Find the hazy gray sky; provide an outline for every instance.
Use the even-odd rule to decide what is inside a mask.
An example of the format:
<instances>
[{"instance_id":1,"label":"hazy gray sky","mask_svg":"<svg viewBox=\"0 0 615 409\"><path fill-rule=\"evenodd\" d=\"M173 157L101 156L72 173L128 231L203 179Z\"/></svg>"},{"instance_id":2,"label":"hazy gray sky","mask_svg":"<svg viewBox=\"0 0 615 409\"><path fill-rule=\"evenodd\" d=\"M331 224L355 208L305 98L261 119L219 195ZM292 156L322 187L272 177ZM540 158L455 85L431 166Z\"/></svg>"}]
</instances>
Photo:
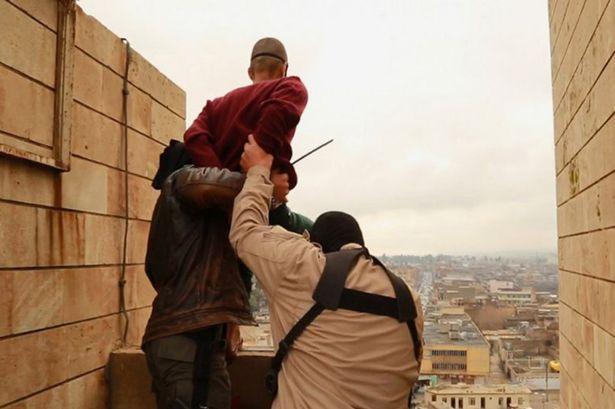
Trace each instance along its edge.
<instances>
[{"instance_id":1,"label":"hazy gray sky","mask_svg":"<svg viewBox=\"0 0 615 409\"><path fill-rule=\"evenodd\" d=\"M330 138L336 139L332 145L298 165L299 185L290 195L292 209L313 217L326 210L344 210L356 216L363 228L368 247L375 253L478 253L552 251L556 248L554 167L547 0L480 0L318 1L80 0L79 4L117 34L128 38L136 49L187 92L188 126L207 100L249 83L246 71L253 42L264 36L276 36L286 44L290 62L290 74L299 75L308 88L310 99L293 141L295 156Z\"/></svg>"}]
</instances>

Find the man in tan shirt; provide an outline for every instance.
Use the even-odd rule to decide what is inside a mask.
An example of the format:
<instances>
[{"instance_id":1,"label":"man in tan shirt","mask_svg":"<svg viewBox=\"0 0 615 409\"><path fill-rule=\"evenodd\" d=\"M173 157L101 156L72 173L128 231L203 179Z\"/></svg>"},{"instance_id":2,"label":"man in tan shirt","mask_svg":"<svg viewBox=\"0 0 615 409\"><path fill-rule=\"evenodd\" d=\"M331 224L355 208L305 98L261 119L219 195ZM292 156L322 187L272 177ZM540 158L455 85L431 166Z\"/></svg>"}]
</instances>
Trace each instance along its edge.
<instances>
[{"instance_id":1,"label":"man in tan shirt","mask_svg":"<svg viewBox=\"0 0 615 409\"><path fill-rule=\"evenodd\" d=\"M273 405L274 409L314 408L325 409L399 409L408 407L408 396L418 376L420 364L415 357L414 344L407 325L392 318L341 309L335 311L324 310L298 338L285 359L278 377L279 391ZM302 316L314 305L313 294L325 266L325 255L322 249L302 236L268 224L268 216L273 187L269 179L272 159L250 138L242 158L242 166L248 173L242 190L235 200L230 237L231 244L241 259L253 272L264 290L269 302L272 334L275 344L279 343ZM361 257L350 273L346 281L347 288L390 297L396 296L384 269L366 257ZM423 321L419 300L413 292L418 314L415 323L421 340ZM341 249L360 248L362 243L342 243Z\"/></svg>"}]
</instances>

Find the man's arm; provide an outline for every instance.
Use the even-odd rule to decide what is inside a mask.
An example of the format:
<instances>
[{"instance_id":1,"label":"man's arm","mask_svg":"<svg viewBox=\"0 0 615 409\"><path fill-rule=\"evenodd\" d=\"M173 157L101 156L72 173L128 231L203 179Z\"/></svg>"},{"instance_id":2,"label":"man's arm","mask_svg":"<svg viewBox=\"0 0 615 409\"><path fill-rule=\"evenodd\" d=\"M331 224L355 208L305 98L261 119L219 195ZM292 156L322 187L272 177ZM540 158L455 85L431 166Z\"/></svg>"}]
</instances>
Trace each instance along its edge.
<instances>
[{"instance_id":1,"label":"man's arm","mask_svg":"<svg viewBox=\"0 0 615 409\"><path fill-rule=\"evenodd\" d=\"M281 81L269 98L260 104L260 119L253 134L258 145L267 152L275 157L273 168L289 174L291 190L297 184L297 177L294 169L290 162L292 155L290 131L296 127L307 104L308 96L306 88L298 77L289 77Z\"/></svg>"},{"instance_id":2,"label":"man's arm","mask_svg":"<svg viewBox=\"0 0 615 409\"><path fill-rule=\"evenodd\" d=\"M256 276L267 293L269 297L273 296L284 276L292 272L299 255L316 248L300 235L291 233L279 227L272 227L268 225L269 207L273 190L273 185L269 179L272 156L266 154L254 143L254 139L250 137L250 143L260 151L257 160L246 166L242 156L242 166L249 170L242 190L235 200L229 239L238 256Z\"/></svg>"},{"instance_id":3,"label":"man's arm","mask_svg":"<svg viewBox=\"0 0 615 409\"><path fill-rule=\"evenodd\" d=\"M186 131L184 135L184 140L186 148L195 166L200 167L215 167L222 168L221 162L213 148L214 139L209 127L208 121L210 116L211 104L209 100L202 111L190 127Z\"/></svg>"}]
</instances>

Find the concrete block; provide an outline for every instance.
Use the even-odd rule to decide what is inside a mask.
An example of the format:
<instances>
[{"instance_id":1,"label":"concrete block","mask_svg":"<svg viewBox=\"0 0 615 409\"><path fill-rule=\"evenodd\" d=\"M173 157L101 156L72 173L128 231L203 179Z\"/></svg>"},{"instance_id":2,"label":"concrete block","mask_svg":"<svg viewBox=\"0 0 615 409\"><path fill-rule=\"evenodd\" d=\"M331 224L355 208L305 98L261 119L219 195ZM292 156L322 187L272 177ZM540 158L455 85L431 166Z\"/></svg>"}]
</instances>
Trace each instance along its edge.
<instances>
[{"instance_id":1,"label":"concrete block","mask_svg":"<svg viewBox=\"0 0 615 409\"><path fill-rule=\"evenodd\" d=\"M74 85L73 92L76 100L118 121L122 121L122 106L123 98L122 89L123 83L121 77L78 49L75 49Z\"/></svg>"},{"instance_id":2,"label":"concrete block","mask_svg":"<svg viewBox=\"0 0 615 409\"><path fill-rule=\"evenodd\" d=\"M151 122L151 136L155 139L168 146L170 139L183 140L183 136L185 129L185 120L156 102L152 102Z\"/></svg>"},{"instance_id":3,"label":"concrete block","mask_svg":"<svg viewBox=\"0 0 615 409\"><path fill-rule=\"evenodd\" d=\"M615 388L615 367L613 364L615 361L615 337L594 324L593 329L594 333L593 334L594 345L593 349L594 355L594 366L597 372L604 378L611 388Z\"/></svg>"},{"instance_id":4,"label":"concrete block","mask_svg":"<svg viewBox=\"0 0 615 409\"><path fill-rule=\"evenodd\" d=\"M562 62L563 57L567 52L570 45L570 40L572 36L581 12L583 10L584 2L574 1L570 1L567 8L559 33L556 39L554 47L552 49L551 59L552 73L552 78L555 78L556 75Z\"/></svg>"},{"instance_id":5,"label":"concrete block","mask_svg":"<svg viewBox=\"0 0 615 409\"><path fill-rule=\"evenodd\" d=\"M0 406L36 392L42 389L61 382L66 379L68 372L66 354L66 335L63 327L51 330L0 340Z\"/></svg>"},{"instance_id":6,"label":"concrete block","mask_svg":"<svg viewBox=\"0 0 615 409\"><path fill-rule=\"evenodd\" d=\"M122 216L125 216L125 190L124 186L125 182L125 177L124 172L114 169L108 167L107 174L107 188L108 188L106 197L107 203L107 214Z\"/></svg>"},{"instance_id":7,"label":"concrete block","mask_svg":"<svg viewBox=\"0 0 615 409\"><path fill-rule=\"evenodd\" d=\"M86 224L84 215L79 213L59 211L40 208L36 210L36 239L27 243L36 243L36 265L41 266L74 265L78 265L83 264L85 257L85 245L84 241Z\"/></svg>"},{"instance_id":8,"label":"concrete block","mask_svg":"<svg viewBox=\"0 0 615 409\"><path fill-rule=\"evenodd\" d=\"M145 221L135 220L129 220L128 249L127 255L128 263L135 264L143 263L145 260L145 256L147 248L147 243L149 232L150 223Z\"/></svg>"},{"instance_id":9,"label":"concrete block","mask_svg":"<svg viewBox=\"0 0 615 409\"><path fill-rule=\"evenodd\" d=\"M128 122L129 126L142 133L149 136L151 135L152 113L152 101L151 97L133 86L129 86L130 93L128 99Z\"/></svg>"},{"instance_id":10,"label":"concrete block","mask_svg":"<svg viewBox=\"0 0 615 409\"><path fill-rule=\"evenodd\" d=\"M123 232L123 227L124 223L123 219L115 217L94 215L89 214L85 216L85 227L84 231L85 243L85 264L117 264L121 263L122 254Z\"/></svg>"},{"instance_id":11,"label":"concrete block","mask_svg":"<svg viewBox=\"0 0 615 409\"><path fill-rule=\"evenodd\" d=\"M127 345L134 347L140 348L147 323L148 320L151 314L151 307L146 307L133 310L128 312L129 320L129 326L127 336Z\"/></svg>"},{"instance_id":12,"label":"concrete block","mask_svg":"<svg viewBox=\"0 0 615 409\"><path fill-rule=\"evenodd\" d=\"M48 146L53 146L54 92L47 88L23 77L5 67L0 66L0 96L20 95L20 98L11 98L9 103L3 103L0 112L0 130L12 134L17 135Z\"/></svg>"},{"instance_id":13,"label":"concrete block","mask_svg":"<svg viewBox=\"0 0 615 409\"><path fill-rule=\"evenodd\" d=\"M151 181L147 179L129 174L129 217L144 220L151 220L152 215L155 204L159 196L159 191L155 190L151 185Z\"/></svg>"},{"instance_id":14,"label":"concrete block","mask_svg":"<svg viewBox=\"0 0 615 409\"><path fill-rule=\"evenodd\" d=\"M152 408L156 406L155 397L151 390L151 381L144 354L141 350L135 348L133 349L122 349L115 351L111 354L109 359L110 399L111 407L115 409L125 409Z\"/></svg>"},{"instance_id":15,"label":"concrete block","mask_svg":"<svg viewBox=\"0 0 615 409\"><path fill-rule=\"evenodd\" d=\"M615 170L615 117L612 117L577 155L573 160L565 163L565 158L561 157L556 158L557 170L559 173L557 177L557 192L558 204L560 204L581 190L586 188Z\"/></svg>"},{"instance_id":16,"label":"concrete block","mask_svg":"<svg viewBox=\"0 0 615 409\"><path fill-rule=\"evenodd\" d=\"M73 155L77 155L118 168L123 168L122 126L117 122L110 119L76 102L73 111L71 141L71 151Z\"/></svg>"},{"instance_id":17,"label":"concrete block","mask_svg":"<svg viewBox=\"0 0 615 409\"><path fill-rule=\"evenodd\" d=\"M126 267L126 304L128 309L132 309L144 307L151 305L156 293L149 281L142 265L132 265Z\"/></svg>"},{"instance_id":18,"label":"concrete block","mask_svg":"<svg viewBox=\"0 0 615 409\"><path fill-rule=\"evenodd\" d=\"M31 16L52 30L57 31L57 0L10 0L11 2L27 12Z\"/></svg>"},{"instance_id":19,"label":"concrete block","mask_svg":"<svg viewBox=\"0 0 615 409\"><path fill-rule=\"evenodd\" d=\"M100 213L107 213L108 204L107 199L108 186L107 179L108 168L104 166L85 160L74 157L71 161L71 170L68 172L63 172L60 177L61 195L61 206L64 208L82 210Z\"/></svg>"},{"instance_id":20,"label":"concrete block","mask_svg":"<svg viewBox=\"0 0 615 409\"><path fill-rule=\"evenodd\" d=\"M557 43L558 37L563 24L567 8L570 0L558 0L558 3L554 10L553 15L550 20L550 30L551 52L553 49Z\"/></svg>"},{"instance_id":21,"label":"concrete block","mask_svg":"<svg viewBox=\"0 0 615 409\"><path fill-rule=\"evenodd\" d=\"M62 289L63 299L62 318L63 324L111 314L119 311L119 267L102 267L80 268L62 270Z\"/></svg>"},{"instance_id":22,"label":"concrete block","mask_svg":"<svg viewBox=\"0 0 615 409\"><path fill-rule=\"evenodd\" d=\"M0 161L0 199L4 199L23 202L33 204L51 206L55 205L57 172L34 164L26 161L10 158L3 158Z\"/></svg>"},{"instance_id":23,"label":"concrete block","mask_svg":"<svg viewBox=\"0 0 615 409\"><path fill-rule=\"evenodd\" d=\"M615 39L612 33L612 28L615 23L615 5L611 4L605 12L579 65L569 85L564 86L567 90L560 103L555 112L555 136L556 142L562 136L566 127L582 113L586 115L596 103L605 104L602 100L604 94L609 92L607 84L612 84L612 78L605 79L601 86L595 86L588 97L589 92L599 75L601 80L607 72L601 72L615 49ZM554 92L559 93L562 86L556 82L554 86ZM590 2L591 7L602 5L603 1ZM593 101L587 101L592 94L598 94ZM587 139L592 136L593 132L585 137Z\"/></svg>"},{"instance_id":24,"label":"concrete block","mask_svg":"<svg viewBox=\"0 0 615 409\"><path fill-rule=\"evenodd\" d=\"M22 206L0 202L0 231L0 242L4 244L0 248L0 267L31 266L36 265L37 258L36 249L31 245L36 242L37 233L36 220L36 209L31 207ZM17 236L21 240L14 240Z\"/></svg>"},{"instance_id":25,"label":"concrete block","mask_svg":"<svg viewBox=\"0 0 615 409\"><path fill-rule=\"evenodd\" d=\"M0 271L0 291L3 295L0 299L0 316L3 317L0 321L0 337L10 334L13 326L13 320L12 313L14 301L13 298L13 277L10 271Z\"/></svg>"},{"instance_id":26,"label":"concrete block","mask_svg":"<svg viewBox=\"0 0 615 409\"><path fill-rule=\"evenodd\" d=\"M129 172L143 176L149 179L153 179L158 169L159 161L159 156L165 148L162 144L147 137L135 131L129 130L128 139L128 166Z\"/></svg>"},{"instance_id":27,"label":"concrete block","mask_svg":"<svg viewBox=\"0 0 615 409\"><path fill-rule=\"evenodd\" d=\"M119 318L118 314L111 316L82 322L65 326L65 332L64 349L67 356L67 377L75 377L86 372L102 367L106 364L109 355L113 349L119 346L120 333Z\"/></svg>"},{"instance_id":28,"label":"concrete block","mask_svg":"<svg viewBox=\"0 0 615 409\"><path fill-rule=\"evenodd\" d=\"M129 78L132 83L160 103L184 119L186 115L185 111L186 96L184 91L165 76L147 60L137 52L133 50L129 74Z\"/></svg>"},{"instance_id":29,"label":"concrete block","mask_svg":"<svg viewBox=\"0 0 615 409\"><path fill-rule=\"evenodd\" d=\"M75 33L75 42L76 46L90 55L103 64L107 66L120 75L123 75L125 67L125 47L119 38L92 16L87 15L80 7L77 7Z\"/></svg>"},{"instance_id":30,"label":"concrete block","mask_svg":"<svg viewBox=\"0 0 615 409\"><path fill-rule=\"evenodd\" d=\"M105 409L109 408L108 387L104 369L100 369L80 377L66 384L68 406L65 407L85 409Z\"/></svg>"},{"instance_id":31,"label":"concrete block","mask_svg":"<svg viewBox=\"0 0 615 409\"><path fill-rule=\"evenodd\" d=\"M15 334L41 328L62 324L62 314L64 294L62 285L61 272L56 270L34 270L32 271L6 271L2 273L10 275L12 282L12 301L11 320L12 324L11 333Z\"/></svg>"},{"instance_id":32,"label":"concrete block","mask_svg":"<svg viewBox=\"0 0 615 409\"><path fill-rule=\"evenodd\" d=\"M48 29L8 2L2 1L0 5L0 25L3 29L0 39L0 61L16 70L40 81L49 86L54 88L55 80L56 35ZM32 58L33 54L37 58Z\"/></svg>"}]
</instances>

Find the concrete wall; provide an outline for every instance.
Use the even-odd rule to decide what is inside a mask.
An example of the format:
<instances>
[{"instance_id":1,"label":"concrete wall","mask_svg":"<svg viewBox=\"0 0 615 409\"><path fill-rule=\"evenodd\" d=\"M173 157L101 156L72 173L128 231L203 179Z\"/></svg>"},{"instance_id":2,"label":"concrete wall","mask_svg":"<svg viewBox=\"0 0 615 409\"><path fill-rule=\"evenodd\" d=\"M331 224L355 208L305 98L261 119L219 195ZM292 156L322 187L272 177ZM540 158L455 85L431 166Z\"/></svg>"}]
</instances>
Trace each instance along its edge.
<instances>
[{"instance_id":1,"label":"concrete wall","mask_svg":"<svg viewBox=\"0 0 615 409\"><path fill-rule=\"evenodd\" d=\"M74 74L70 171L66 172L10 156L0 155L0 408L105 408L107 397L104 369L110 352L121 344L118 283L122 253L125 203L122 119L122 78L126 53L120 39L94 19L77 10L74 56ZM145 322L149 315L153 292L143 272L144 255L151 212L157 195L150 187L160 153L170 138L180 138L185 126L185 93L135 52L130 70L128 158L129 209L128 258L126 294L130 320L128 344L139 344ZM55 83L57 12L56 0L0 0L0 142L17 145L22 144L48 150L52 143Z\"/></svg>"},{"instance_id":2,"label":"concrete wall","mask_svg":"<svg viewBox=\"0 0 615 409\"><path fill-rule=\"evenodd\" d=\"M557 201L561 308L560 315L561 399L563 409L615 408L615 142L615 0L549 0L550 21L557 185Z\"/></svg>"}]
</instances>

